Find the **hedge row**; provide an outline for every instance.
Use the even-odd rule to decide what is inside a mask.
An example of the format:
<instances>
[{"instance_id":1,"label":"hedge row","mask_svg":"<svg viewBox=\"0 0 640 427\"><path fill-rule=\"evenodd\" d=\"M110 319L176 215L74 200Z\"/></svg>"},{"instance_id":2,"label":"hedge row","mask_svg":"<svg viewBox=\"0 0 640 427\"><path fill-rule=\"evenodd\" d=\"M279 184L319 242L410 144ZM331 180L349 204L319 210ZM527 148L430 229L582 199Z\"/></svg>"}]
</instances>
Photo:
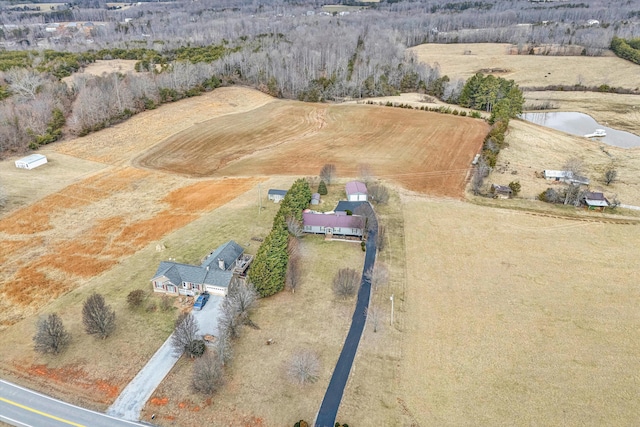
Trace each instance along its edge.
<instances>
[{"instance_id":1,"label":"hedge row","mask_svg":"<svg viewBox=\"0 0 640 427\"><path fill-rule=\"evenodd\" d=\"M280 208L274 219L272 229L259 248L248 274L249 281L253 284L261 297L266 297L279 292L284 288L288 261L288 232L286 220L290 217L302 221L302 210L307 207L311 198L311 190L307 181L303 179L297 179L287 193L281 204Z\"/></svg>"}]
</instances>

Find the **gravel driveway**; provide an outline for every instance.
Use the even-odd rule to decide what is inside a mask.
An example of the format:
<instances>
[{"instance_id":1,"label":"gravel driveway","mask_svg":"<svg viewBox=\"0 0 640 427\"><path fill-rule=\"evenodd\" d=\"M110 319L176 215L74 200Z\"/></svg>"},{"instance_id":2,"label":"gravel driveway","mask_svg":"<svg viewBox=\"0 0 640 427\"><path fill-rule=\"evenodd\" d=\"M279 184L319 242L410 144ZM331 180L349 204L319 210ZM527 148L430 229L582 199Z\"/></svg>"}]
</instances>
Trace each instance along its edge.
<instances>
[{"instance_id":1,"label":"gravel driveway","mask_svg":"<svg viewBox=\"0 0 640 427\"><path fill-rule=\"evenodd\" d=\"M135 421L139 420L142 409L157 387L175 364L179 358L174 355L171 343L172 334L163 344L134 378L122 391L116 400L107 410L108 415ZM200 335L209 334L217 336L218 330L218 321L224 297L212 295L202 311L191 311L198 322L200 329Z\"/></svg>"}]
</instances>

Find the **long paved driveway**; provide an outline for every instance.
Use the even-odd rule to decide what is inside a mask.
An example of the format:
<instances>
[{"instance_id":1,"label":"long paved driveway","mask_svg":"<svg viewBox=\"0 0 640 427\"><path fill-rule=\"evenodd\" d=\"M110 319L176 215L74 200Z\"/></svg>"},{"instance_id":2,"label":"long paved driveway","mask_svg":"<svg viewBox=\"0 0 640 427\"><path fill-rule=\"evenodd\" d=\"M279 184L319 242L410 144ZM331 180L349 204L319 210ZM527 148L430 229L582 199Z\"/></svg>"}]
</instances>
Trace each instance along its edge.
<instances>
[{"instance_id":1,"label":"long paved driveway","mask_svg":"<svg viewBox=\"0 0 640 427\"><path fill-rule=\"evenodd\" d=\"M373 268L376 256L377 220L373 231L370 231L366 244L366 252L362 278L358 298L352 319L352 323L323 400L315 422L315 427L334 427L338 410L349 375L366 322L366 318L371 292L371 280L366 276L366 272Z\"/></svg>"},{"instance_id":2,"label":"long paved driveway","mask_svg":"<svg viewBox=\"0 0 640 427\"><path fill-rule=\"evenodd\" d=\"M67 427L71 426L78 427L119 427L148 426L150 425L120 419L97 412L75 406L33 391L2 380L0 380L0 422L19 427Z\"/></svg>"},{"instance_id":3,"label":"long paved driveway","mask_svg":"<svg viewBox=\"0 0 640 427\"><path fill-rule=\"evenodd\" d=\"M172 334L133 379L123 390L116 400L107 410L107 414L129 420L138 420L142 409L155 390L176 363L179 358L173 354L171 343ZM218 332L218 321L224 297L212 295L202 311L193 311L192 313L198 322L200 334L210 334L216 336Z\"/></svg>"}]
</instances>

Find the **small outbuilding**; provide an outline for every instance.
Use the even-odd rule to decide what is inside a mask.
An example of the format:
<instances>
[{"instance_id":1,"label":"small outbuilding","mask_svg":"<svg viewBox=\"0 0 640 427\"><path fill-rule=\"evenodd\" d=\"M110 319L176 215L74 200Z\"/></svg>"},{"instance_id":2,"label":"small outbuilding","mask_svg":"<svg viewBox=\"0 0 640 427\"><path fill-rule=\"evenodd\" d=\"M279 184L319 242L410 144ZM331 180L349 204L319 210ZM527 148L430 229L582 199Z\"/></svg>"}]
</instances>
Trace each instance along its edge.
<instances>
[{"instance_id":1,"label":"small outbuilding","mask_svg":"<svg viewBox=\"0 0 640 427\"><path fill-rule=\"evenodd\" d=\"M33 169L44 164L48 163L47 157L41 154L33 154L20 159L15 161L15 167L23 169Z\"/></svg>"},{"instance_id":2,"label":"small outbuilding","mask_svg":"<svg viewBox=\"0 0 640 427\"><path fill-rule=\"evenodd\" d=\"M495 184L492 184L491 190L494 196L494 198L505 198L503 199L511 198L513 194L513 192L511 188L507 186Z\"/></svg>"},{"instance_id":3,"label":"small outbuilding","mask_svg":"<svg viewBox=\"0 0 640 427\"><path fill-rule=\"evenodd\" d=\"M583 201L589 210L598 210L602 211L610 205L603 193L599 192L585 192Z\"/></svg>"},{"instance_id":4,"label":"small outbuilding","mask_svg":"<svg viewBox=\"0 0 640 427\"><path fill-rule=\"evenodd\" d=\"M590 181L588 178L582 176L576 175L571 171L557 170L544 170L543 173L545 179L560 182L577 185L589 185Z\"/></svg>"},{"instance_id":5,"label":"small outbuilding","mask_svg":"<svg viewBox=\"0 0 640 427\"><path fill-rule=\"evenodd\" d=\"M320 194L318 193L313 193L311 199L311 204L314 205L318 205L320 202Z\"/></svg>"},{"instance_id":6,"label":"small outbuilding","mask_svg":"<svg viewBox=\"0 0 640 427\"><path fill-rule=\"evenodd\" d=\"M366 186L363 182L356 181L352 181L347 183L345 188L348 201L368 201L368 194Z\"/></svg>"},{"instance_id":7,"label":"small outbuilding","mask_svg":"<svg viewBox=\"0 0 640 427\"><path fill-rule=\"evenodd\" d=\"M283 200L287 193L287 190L272 189L268 189L268 200L272 200L274 203L278 203Z\"/></svg>"}]
</instances>

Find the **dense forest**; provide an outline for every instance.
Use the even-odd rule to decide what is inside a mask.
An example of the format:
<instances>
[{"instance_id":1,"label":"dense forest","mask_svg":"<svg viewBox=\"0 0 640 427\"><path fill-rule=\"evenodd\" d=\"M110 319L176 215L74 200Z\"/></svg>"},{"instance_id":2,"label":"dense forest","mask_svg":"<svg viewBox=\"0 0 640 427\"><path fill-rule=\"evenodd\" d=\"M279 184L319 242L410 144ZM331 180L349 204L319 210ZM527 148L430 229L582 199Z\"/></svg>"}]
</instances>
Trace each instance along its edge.
<instances>
[{"instance_id":1,"label":"dense forest","mask_svg":"<svg viewBox=\"0 0 640 427\"><path fill-rule=\"evenodd\" d=\"M420 64L405 48L422 43L505 42L516 44L526 53L527 47L545 44L578 45L584 55L601 55L617 39L633 40L640 35L640 1L599 0L570 2L424 0L420 1L390 0L359 7L357 3L327 7L323 1L208 0L193 2L145 2L122 4L119 9L102 1L80 1L56 5L56 11L16 10L7 1L0 9L0 68L2 75L0 87L0 153L20 152L60 138L62 128L80 136L161 104L197 94L223 84L247 84L276 96L311 101L322 101L395 94L404 91L423 91L455 103L465 83L441 76L435 59L431 64ZM135 58L137 73L80 79L70 87L60 80L96 59Z\"/></svg>"}]
</instances>

